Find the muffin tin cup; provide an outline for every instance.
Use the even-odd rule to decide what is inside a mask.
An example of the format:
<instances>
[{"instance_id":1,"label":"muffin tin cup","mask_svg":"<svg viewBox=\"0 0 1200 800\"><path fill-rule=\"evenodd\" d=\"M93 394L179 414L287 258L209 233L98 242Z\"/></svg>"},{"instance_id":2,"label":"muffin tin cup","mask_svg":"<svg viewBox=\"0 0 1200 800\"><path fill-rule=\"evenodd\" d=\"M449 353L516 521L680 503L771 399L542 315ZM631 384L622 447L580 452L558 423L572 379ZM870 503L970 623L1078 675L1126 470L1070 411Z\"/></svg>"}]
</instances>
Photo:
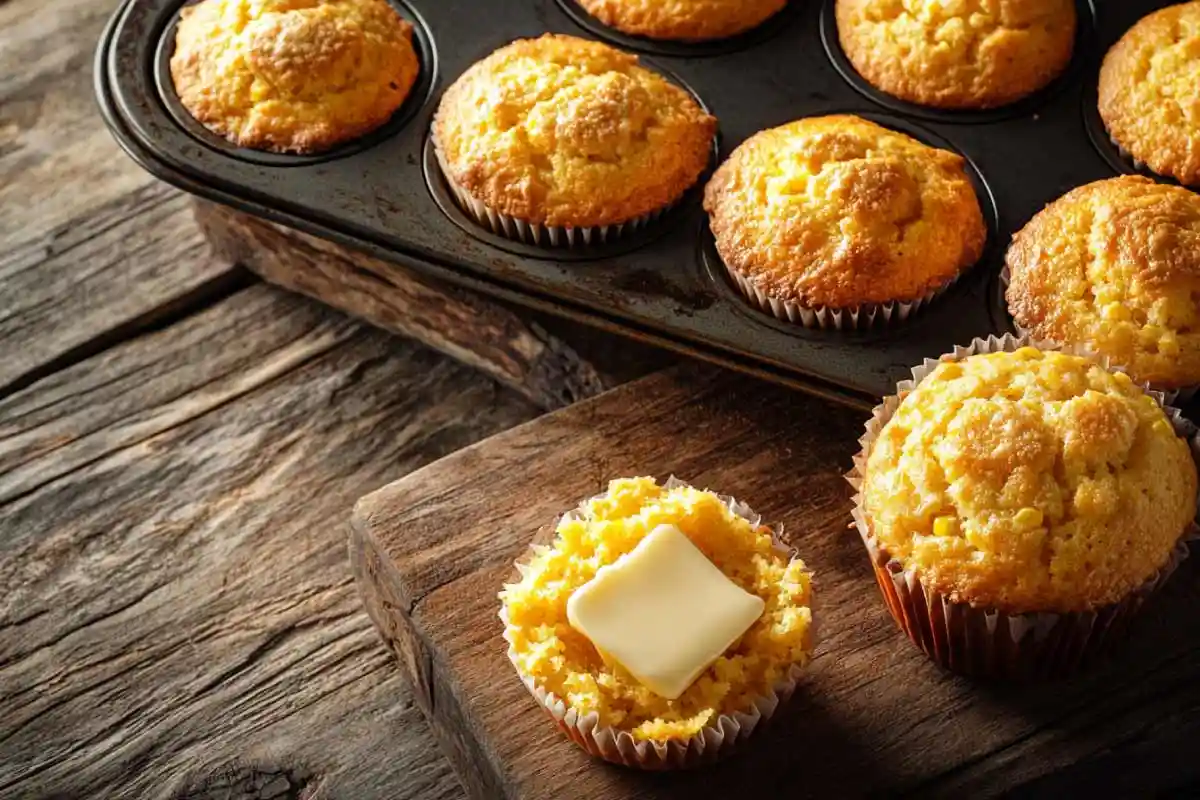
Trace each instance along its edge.
<instances>
[{"instance_id":1,"label":"muffin tin cup","mask_svg":"<svg viewBox=\"0 0 1200 800\"><path fill-rule=\"evenodd\" d=\"M937 360L928 359L912 371L912 379L898 384L896 393L875 408L860 441L862 447L847 478L855 490L853 520L871 559L878 585L897 624L928 657L946 670L971 677L1015 681L1066 677L1080 671L1120 640L1147 598L1157 591L1189 554L1188 543L1198 535L1195 522L1183 531L1166 561L1155 574L1119 602L1084 612L1052 613L1048 612L1012 613L960 603L922 583L920 576L890 555L873 534L863 506L863 485L867 461L877 436L898 409L904 397L921 383L941 361L960 361L972 355L1002 351L1011 352L1029 344L1051 349L1027 336L1006 336L978 339ZM1193 426L1179 411L1165 404L1161 393L1145 389L1162 407L1177 434L1189 441L1194 459L1200 462L1200 441ZM1114 369L1103 359L1081 348L1053 348L1094 358L1107 369Z\"/></svg>"},{"instance_id":2,"label":"muffin tin cup","mask_svg":"<svg viewBox=\"0 0 1200 800\"><path fill-rule=\"evenodd\" d=\"M752 281L721 259L722 264L733 282L752 306L781 320L802 325L807 328L817 330L863 331L894 326L906 322L927 308L958 281L956 277L913 301L896 301L880 304L864 304L856 307L838 308L823 306L808 306L792 301L781 300L770 296L754 285Z\"/></svg>"},{"instance_id":3,"label":"muffin tin cup","mask_svg":"<svg viewBox=\"0 0 1200 800\"><path fill-rule=\"evenodd\" d=\"M690 738L664 742L635 739L631 733L600 724L598 713L581 714L565 700L539 686L533 678L522 673L507 630L509 621L503 606L499 615L505 626L505 638L509 643L507 654L527 690L565 736L591 755L611 763L648 771L666 771L695 768L716 762L735 752L757 731L763 728L774 715L793 695L802 673L803 664L792 664L768 694L756 697L747 709L731 714L722 714ZM547 547L554 535L553 529L546 529L515 564L515 571L509 582L520 581L533 558ZM732 512L758 526L762 518L745 504L731 497L719 495ZM778 538L778 531L773 528L772 537L776 552L790 560L796 557L795 552ZM672 475L664 485L668 489L689 486ZM810 623L808 652L815 644L815 626ZM580 508L593 499L602 498L604 494L582 501Z\"/></svg>"},{"instance_id":4,"label":"muffin tin cup","mask_svg":"<svg viewBox=\"0 0 1200 800\"><path fill-rule=\"evenodd\" d=\"M1168 388L1151 382L1147 384L1149 389L1162 395L1162 402L1167 405L1184 404L1191 402L1200 390L1200 384L1192 384L1181 387ZM1002 268L1000 275L1002 294L1007 311L1007 292L1011 279L1011 272L1009 267L1006 263ZM1033 334L1021 325L1009 311L1012 326L1019 336L1033 338ZM1128 371L1128 367L1116 364L1116 368ZM1056 347L1061 349L1064 345L1058 342L1052 342Z\"/></svg>"},{"instance_id":5,"label":"muffin tin cup","mask_svg":"<svg viewBox=\"0 0 1200 800\"><path fill-rule=\"evenodd\" d=\"M436 136L430 135L440 173L460 209L479 225L495 234L527 245L572 248L607 244L641 231L658 220L677 205L683 194L667 205L648 214L636 217L617 224L584 227L566 226L550 226L527 221L496 211L477 198L453 179Z\"/></svg>"}]
</instances>

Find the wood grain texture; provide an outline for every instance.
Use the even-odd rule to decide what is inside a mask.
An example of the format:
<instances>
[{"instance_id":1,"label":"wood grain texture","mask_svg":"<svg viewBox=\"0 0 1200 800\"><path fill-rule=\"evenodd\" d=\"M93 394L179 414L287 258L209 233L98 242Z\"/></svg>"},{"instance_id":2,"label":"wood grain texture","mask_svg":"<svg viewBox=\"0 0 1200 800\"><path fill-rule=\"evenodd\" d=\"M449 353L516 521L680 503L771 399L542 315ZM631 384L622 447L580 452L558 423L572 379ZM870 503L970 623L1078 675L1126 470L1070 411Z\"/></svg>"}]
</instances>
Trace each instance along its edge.
<instances>
[{"instance_id":1,"label":"wood grain texture","mask_svg":"<svg viewBox=\"0 0 1200 800\"><path fill-rule=\"evenodd\" d=\"M498 302L415 274L397 265L340 245L197 198L194 202L196 219L219 254L248 268L267 281L314 298L386 330L415 339L481 371L545 409L557 409L589 397L669 363L669 357L625 341L616 346L612 336L555 321L540 321L525 312L519 314Z\"/></svg>"},{"instance_id":2,"label":"wood grain texture","mask_svg":"<svg viewBox=\"0 0 1200 800\"><path fill-rule=\"evenodd\" d=\"M1137 795L1197 790L1200 766L1187 752L1200 732L1200 601L1195 558L1186 563L1137 624L1133 639L1114 659L1072 683L1019 687L976 684L940 672L896 628L883 605L858 535L848 528L850 493L842 478L862 427L859 414L734 376L700 369L654 376L502 434L436 463L359 501L354 518L351 547L366 607L416 688L416 697L473 796L517 799L724 798L739 796L751 783L760 797L847 797L904 794L923 797L1062 796L1083 787ZM816 607L821 644L794 702L747 752L713 769L678 775L644 775L595 763L554 730L527 694L505 657L496 594L528 540L565 510L620 475L673 475L735 495L778 523L816 573Z\"/></svg>"},{"instance_id":3,"label":"wood grain texture","mask_svg":"<svg viewBox=\"0 0 1200 800\"><path fill-rule=\"evenodd\" d=\"M449 452L538 413L532 405L430 350L367 328L303 299L260 284L164 330L121 344L0 401L0 642L0 798L279 797L342 800L376 797L450 800L462 791L434 745L400 674L392 667L354 593L346 552L346 518L356 497Z\"/></svg>"},{"instance_id":4,"label":"wood grain texture","mask_svg":"<svg viewBox=\"0 0 1200 800\"><path fill-rule=\"evenodd\" d=\"M186 212L182 196L158 183L124 156L98 117L93 95L91 64L100 31L118 0L12 0L0 4L0 354L0 392L14 390L62 365L73 363L122 338L151 328L186 308L194 308L245 284L228 262L208 258L198 244L203 240Z\"/></svg>"}]
</instances>

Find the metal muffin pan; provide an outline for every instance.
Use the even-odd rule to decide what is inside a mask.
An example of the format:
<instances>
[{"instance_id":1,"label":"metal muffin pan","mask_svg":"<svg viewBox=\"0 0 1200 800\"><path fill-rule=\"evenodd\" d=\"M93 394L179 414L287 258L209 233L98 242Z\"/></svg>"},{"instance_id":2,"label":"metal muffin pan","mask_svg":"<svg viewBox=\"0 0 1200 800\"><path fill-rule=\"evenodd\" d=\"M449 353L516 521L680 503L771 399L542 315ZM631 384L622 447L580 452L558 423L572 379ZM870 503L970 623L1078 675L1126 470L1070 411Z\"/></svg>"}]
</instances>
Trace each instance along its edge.
<instances>
[{"instance_id":1,"label":"metal muffin pan","mask_svg":"<svg viewBox=\"0 0 1200 800\"><path fill-rule=\"evenodd\" d=\"M832 24L832 0L796 0L761 28L723 43L664 44L622 35L589 18L573 0L509 0L488 4L488 14L468 0L393 0L413 27L422 70L410 99L381 130L339 149L316 157L255 153L232 146L198 127L178 104L167 69L180 0L128 0L110 22L97 53L96 90L107 123L128 154L156 176L203 197L355 247L447 281L867 408L892 389L913 365L981 335L1011 330L997 279L1010 236L1047 203L1077 185L1136 170L1105 137L1094 108L1100 56L1139 17L1171 3L1127 0L1079 0L1080 31L1073 63L1055 84L1010 108L981 112L944 112L910 106L866 87L841 54ZM945 296L909 323L864 333L820 332L779 321L749 306L729 281L715 253L697 187L663 219L629 240L576 250L527 246L489 233L456 208L428 144L429 125L442 91L471 64L507 42L551 31L598 39L651 55L646 62L694 93L719 120L717 148L720 161L754 132L806 116L854 112L966 156L990 230L987 253Z\"/></svg>"}]
</instances>

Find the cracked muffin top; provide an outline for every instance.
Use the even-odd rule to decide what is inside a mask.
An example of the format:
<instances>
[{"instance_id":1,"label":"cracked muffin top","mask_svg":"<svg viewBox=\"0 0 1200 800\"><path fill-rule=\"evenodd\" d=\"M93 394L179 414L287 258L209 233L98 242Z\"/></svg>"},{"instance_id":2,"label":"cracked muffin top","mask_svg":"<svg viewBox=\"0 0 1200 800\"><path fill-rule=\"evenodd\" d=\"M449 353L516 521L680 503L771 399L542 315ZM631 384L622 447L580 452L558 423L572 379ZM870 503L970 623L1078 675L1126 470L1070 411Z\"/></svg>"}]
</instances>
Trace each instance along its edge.
<instances>
[{"instance_id":1,"label":"cracked muffin top","mask_svg":"<svg viewBox=\"0 0 1200 800\"><path fill-rule=\"evenodd\" d=\"M886 552L920 575L922 582L958 602L1015 613L1085 611L1119 601L1155 575L1166 562L1178 538L1189 530L1196 512L1197 472L1187 443L1177 435L1160 406L1122 373L1112 373L1087 358L1025 347L1013 353L999 352L941 364L904 399L892 419L883 427L867 459L862 502L871 529Z\"/></svg>"},{"instance_id":2,"label":"cracked muffin top","mask_svg":"<svg viewBox=\"0 0 1200 800\"><path fill-rule=\"evenodd\" d=\"M756 27L784 8L787 0L580 0L580 5L590 14L607 25L627 33L656 39L701 41L730 37Z\"/></svg>"},{"instance_id":3,"label":"cracked muffin top","mask_svg":"<svg viewBox=\"0 0 1200 800\"><path fill-rule=\"evenodd\" d=\"M639 64L637 57L606 45L570 36L551 34L513 42L470 67L445 93L435 117L434 134L448 178L494 211L528 222L559 226L596 226L621 223L661 209L676 201L697 180L709 161L716 123L687 92Z\"/></svg>"},{"instance_id":4,"label":"cracked muffin top","mask_svg":"<svg viewBox=\"0 0 1200 800\"><path fill-rule=\"evenodd\" d=\"M1130 371L1135 378L1169 390L1200 383L1200 196L1184 188L1159 184L1141 176L1126 176L1092 183L1069 192L1039 213L1016 235L1006 258L1012 277L1006 296L1015 321L1038 339L1084 345Z\"/></svg>"},{"instance_id":5,"label":"cracked muffin top","mask_svg":"<svg viewBox=\"0 0 1200 800\"><path fill-rule=\"evenodd\" d=\"M840 43L849 61L868 82L884 92L913 103L946 109L990 108L1009 104L1044 87L1064 70L1072 56L1077 22L1075 0L836 0L836 18Z\"/></svg>"},{"instance_id":6,"label":"cracked muffin top","mask_svg":"<svg viewBox=\"0 0 1200 800\"><path fill-rule=\"evenodd\" d=\"M361 136L385 123L407 97L420 69L411 41L412 28L386 0L206 0L181 11L170 69L179 100L202 125L242 147L279 152L315 153Z\"/></svg>"},{"instance_id":7,"label":"cracked muffin top","mask_svg":"<svg viewBox=\"0 0 1200 800\"><path fill-rule=\"evenodd\" d=\"M1144 17L1124 35L1105 57L1099 79L1099 112L1112 139L1134 157L1159 174L1172 177L1185 185L1200 186L1200 2L1190 2L1168 7Z\"/></svg>"},{"instance_id":8,"label":"cracked muffin top","mask_svg":"<svg viewBox=\"0 0 1200 800\"><path fill-rule=\"evenodd\" d=\"M704 203L722 260L772 298L813 307L851 308L864 304L916 300L951 280L980 257L986 238L985 222L962 156L925 145L915 139L854 116L840 115L803 119L756 134L738 147L716 172L706 188Z\"/></svg>"}]
</instances>

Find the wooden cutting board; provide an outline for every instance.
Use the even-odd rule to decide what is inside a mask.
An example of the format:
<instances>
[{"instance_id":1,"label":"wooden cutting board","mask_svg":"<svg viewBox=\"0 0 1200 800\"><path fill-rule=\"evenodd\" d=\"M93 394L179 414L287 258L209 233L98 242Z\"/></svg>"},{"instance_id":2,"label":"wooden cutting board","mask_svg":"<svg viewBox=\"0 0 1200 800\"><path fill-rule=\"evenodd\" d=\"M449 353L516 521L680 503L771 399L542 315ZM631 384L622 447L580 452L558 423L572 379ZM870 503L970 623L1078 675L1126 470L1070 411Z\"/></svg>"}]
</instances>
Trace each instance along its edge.
<instances>
[{"instance_id":1,"label":"wooden cutting board","mask_svg":"<svg viewBox=\"0 0 1200 800\"><path fill-rule=\"evenodd\" d=\"M362 499L356 508L350 550L366 607L412 682L433 730L474 798L528 800L609 800L637 798L828 797L911 793L924 797L1053 796L1091 791L1102 797L1178 792L1194 796L1200 781L1200 760L1193 754L1200 731L1200 601L1195 557L1185 564L1139 621L1132 640L1115 657L1078 680L1046 686L1006 687L974 683L941 673L897 630L883 605L857 534L848 528L850 491L843 481L864 415L731 374L698 367L657 374L481 442ZM820 646L792 704L746 751L721 765L691 773L647 775L593 761L558 733L520 684L504 652L496 593L534 533L614 477L638 474L679 477L739 497L776 522L814 570Z\"/></svg>"}]
</instances>

